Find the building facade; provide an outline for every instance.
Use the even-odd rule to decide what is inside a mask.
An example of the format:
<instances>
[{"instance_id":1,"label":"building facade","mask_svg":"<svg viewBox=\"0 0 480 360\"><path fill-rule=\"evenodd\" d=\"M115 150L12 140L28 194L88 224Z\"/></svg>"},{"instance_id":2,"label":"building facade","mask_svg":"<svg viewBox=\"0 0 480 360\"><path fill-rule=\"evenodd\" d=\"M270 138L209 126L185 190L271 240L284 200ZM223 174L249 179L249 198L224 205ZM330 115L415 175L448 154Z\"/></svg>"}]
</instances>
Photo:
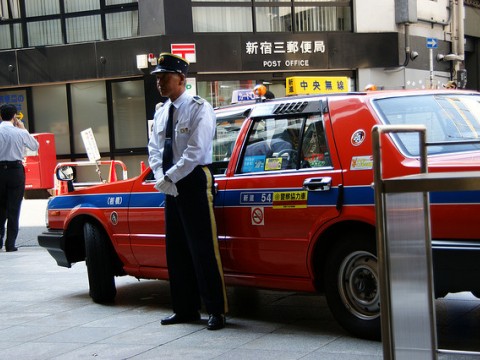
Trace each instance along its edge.
<instances>
[{"instance_id":1,"label":"building facade","mask_svg":"<svg viewBox=\"0 0 480 360\"><path fill-rule=\"evenodd\" d=\"M0 103L9 102L17 104L30 131L55 133L57 160L86 160L86 152L80 133L83 129L92 128L102 159L122 160L128 165L129 175L139 174L139 162L147 160L148 121L153 119L156 104L161 100L155 86L155 79L150 73L160 52L176 52L191 61L187 90L206 98L214 107L231 103L234 90L251 89L261 82L278 97L300 92L294 89L317 92L363 90L367 84L374 84L380 89L395 89L440 87L453 79L462 87L478 90L480 81L478 52L480 35L480 6L478 1L430 0L343 0L333 1L289 0L267 1L245 0L0 0Z\"/></svg>"}]
</instances>

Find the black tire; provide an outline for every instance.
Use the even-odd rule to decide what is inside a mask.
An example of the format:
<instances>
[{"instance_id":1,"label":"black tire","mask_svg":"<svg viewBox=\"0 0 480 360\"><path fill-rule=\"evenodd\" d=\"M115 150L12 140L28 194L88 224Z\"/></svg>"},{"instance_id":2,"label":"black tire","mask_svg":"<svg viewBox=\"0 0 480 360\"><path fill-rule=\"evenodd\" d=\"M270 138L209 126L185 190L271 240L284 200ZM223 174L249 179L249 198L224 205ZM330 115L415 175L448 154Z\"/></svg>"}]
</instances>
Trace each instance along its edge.
<instances>
[{"instance_id":1,"label":"black tire","mask_svg":"<svg viewBox=\"0 0 480 360\"><path fill-rule=\"evenodd\" d=\"M90 292L90 297L97 303L110 303L114 301L116 294L112 251L112 247L109 240L97 226L90 223L85 223L84 228L86 259L87 268Z\"/></svg>"},{"instance_id":2,"label":"black tire","mask_svg":"<svg viewBox=\"0 0 480 360\"><path fill-rule=\"evenodd\" d=\"M340 325L349 332L357 337L372 340L381 340L380 309L380 298L375 236L374 231L367 234L359 232L350 232L340 236L330 252L326 261L324 274L326 299L332 314Z\"/></svg>"}]
</instances>

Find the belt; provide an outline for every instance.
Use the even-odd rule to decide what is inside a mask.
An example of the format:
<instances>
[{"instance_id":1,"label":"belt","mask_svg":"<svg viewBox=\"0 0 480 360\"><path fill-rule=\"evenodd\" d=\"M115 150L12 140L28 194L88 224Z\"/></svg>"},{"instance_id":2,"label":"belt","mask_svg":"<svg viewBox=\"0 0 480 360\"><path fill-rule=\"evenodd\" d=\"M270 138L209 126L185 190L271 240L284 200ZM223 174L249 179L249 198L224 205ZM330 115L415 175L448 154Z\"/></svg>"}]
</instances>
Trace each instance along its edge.
<instances>
[{"instance_id":1,"label":"belt","mask_svg":"<svg viewBox=\"0 0 480 360\"><path fill-rule=\"evenodd\" d=\"M5 169L10 168L17 168L21 166L23 166L23 162L20 160L17 160L13 161L0 161L0 167Z\"/></svg>"}]
</instances>

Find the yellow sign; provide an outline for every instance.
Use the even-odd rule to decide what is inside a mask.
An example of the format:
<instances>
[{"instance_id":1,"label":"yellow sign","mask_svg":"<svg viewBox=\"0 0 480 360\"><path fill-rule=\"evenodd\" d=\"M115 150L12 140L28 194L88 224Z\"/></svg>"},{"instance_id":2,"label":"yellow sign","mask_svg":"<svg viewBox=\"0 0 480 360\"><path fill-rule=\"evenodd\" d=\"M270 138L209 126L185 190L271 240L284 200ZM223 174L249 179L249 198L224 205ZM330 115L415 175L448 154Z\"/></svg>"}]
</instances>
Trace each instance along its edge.
<instances>
[{"instance_id":1,"label":"yellow sign","mask_svg":"<svg viewBox=\"0 0 480 360\"><path fill-rule=\"evenodd\" d=\"M347 92L350 91L349 85L351 80L347 77L327 77L299 76L297 77L290 77L286 79L286 95L325 94Z\"/></svg>"},{"instance_id":2,"label":"yellow sign","mask_svg":"<svg viewBox=\"0 0 480 360\"><path fill-rule=\"evenodd\" d=\"M279 209L300 208L307 208L308 192L306 191L290 191L288 192L274 192L273 203L273 209Z\"/></svg>"},{"instance_id":3,"label":"yellow sign","mask_svg":"<svg viewBox=\"0 0 480 360\"><path fill-rule=\"evenodd\" d=\"M18 112L16 115L16 117L18 120L22 120L24 116L22 112Z\"/></svg>"},{"instance_id":4,"label":"yellow sign","mask_svg":"<svg viewBox=\"0 0 480 360\"><path fill-rule=\"evenodd\" d=\"M267 158L266 161L265 167L265 171L274 170L281 170L282 162L283 158Z\"/></svg>"}]
</instances>

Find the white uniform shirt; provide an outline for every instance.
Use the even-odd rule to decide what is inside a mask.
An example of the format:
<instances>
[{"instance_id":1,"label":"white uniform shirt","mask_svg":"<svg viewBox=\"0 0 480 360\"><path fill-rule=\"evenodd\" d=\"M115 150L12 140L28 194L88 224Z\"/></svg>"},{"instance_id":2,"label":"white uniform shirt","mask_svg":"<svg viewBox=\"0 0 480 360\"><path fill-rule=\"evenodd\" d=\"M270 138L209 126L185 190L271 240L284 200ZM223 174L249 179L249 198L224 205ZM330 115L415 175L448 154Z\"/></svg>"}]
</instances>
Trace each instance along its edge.
<instances>
[{"instance_id":1,"label":"white uniform shirt","mask_svg":"<svg viewBox=\"0 0 480 360\"><path fill-rule=\"evenodd\" d=\"M166 175L175 183L189 174L197 165L207 165L212 163L212 145L216 127L216 118L212 106L207 102L200 103L190 95L185 92L172 103L175 108L173 118L174 122L173 151L173 167L169 169ZM155 112L153 130L148 146L149 152L149 164L153 171L157 180L163 176L162 163L163 149L165 141L166 124L167 124L169 108L172 102L169 100Z\"/></svg>"},{"instance_id":2,"label":"white uniform shirt","mask_svg":"<svg viewBox=\"0 0 480 360\"><path fill-rule=\"evenodd\" d=\"M0 161L23 161L26 146L31 150L36 151L39 147L39 143L27 130L16 127L9 121L0 121Z\"/></svg>"}]
</instances>

